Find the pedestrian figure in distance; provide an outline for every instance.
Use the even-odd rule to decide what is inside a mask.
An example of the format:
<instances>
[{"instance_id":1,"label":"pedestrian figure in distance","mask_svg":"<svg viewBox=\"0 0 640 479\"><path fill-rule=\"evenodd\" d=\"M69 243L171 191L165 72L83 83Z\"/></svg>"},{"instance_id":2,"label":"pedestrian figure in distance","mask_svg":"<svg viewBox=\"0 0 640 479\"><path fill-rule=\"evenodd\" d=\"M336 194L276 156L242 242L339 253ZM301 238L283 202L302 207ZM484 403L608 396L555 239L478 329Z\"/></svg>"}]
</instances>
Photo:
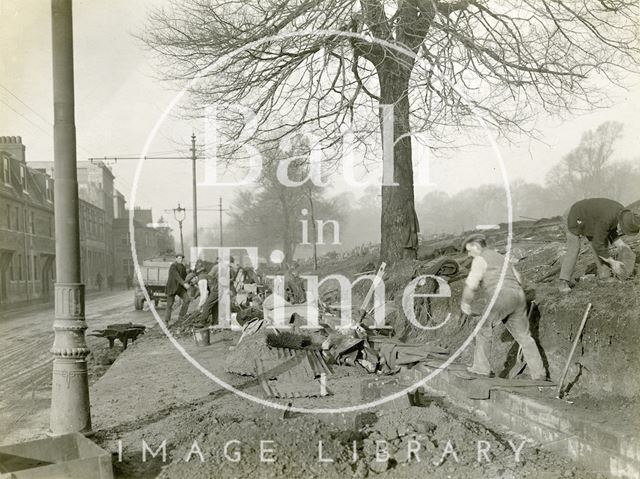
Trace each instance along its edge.
<instances>
[{"instance_id":1,"label":"pedestrian figure in distance","mask_svg":"<svg viewBox=\"0 0 640 479\"><path fill-rule=\"evenodd\" d=\"M559 279L559 290L565 294L571 291L571 281L581 246L581 237L586 237L589 241L595 260L599 279L610 279L612 271L617 277L625 277L631 274L629 267L625 267L623 262L613 259L608 248L610 244L614 246L620 256L633 257L628 263L632 266L635 261L635 256L630 247L619 237L624 234L631 235L640 232L640 218L621 204L613 200L605 198L590 198L575 202L563 216L563 226L566 232L567 244L567 250L562 263Z\"/></svg>"},{"instance_id":2,"label":"pedestrian figure in distance","mask_svg":"<svg viewBox=\"0 0 640 479\"><path fill-rule=\"evenodd\" d=\"M133 285L132 282L132 278L130 274L128 274L125 279L127 291L131 289Z\"/></svg>"},{"instance_id":3,"label":"pedestrian figure in distance","mask_svg":"<svg viewBox=\"0 0 640 479\"><path fill-rule=\"evenodd\" d=\"M183 263L184 255L180 253L176 254L175 261L170 265L167 282L165 287L166 299L166 305L165 322L168 327L171 320L172 308L175 301L175 296L179 296L182 302L178 318L179 320L184 319L189 305L189 297L188 293L189 285L185 281L187 273L185 265Z\"/></svg>"},{"instance_id":4,"label":"pedestrian figure in distance","mask_svg":"<svg viewBox=\"0 0 640 479\"><path fill-rule=\"evenodd\" d=\"M501 284L500 279L506 258L492 249L486 247L486 237L482 234L475 233L466 238L462 244L462 251L466 251L473 259L471 267L464 287L461 304L463 314L472 315L471 304L477 290L481 290L489 301L499 289L495 302L485 322L476 335L473 364L467 371L478 375L491 376L493 373L490 361L494 325L502 321L515 340L521 347L531 378L535 380L546 380L546 374L539 350L529 331L526 300L521 278L511 262L507 264L506 271Z\"/></svg>"},{"instance_id":5,"label":"pedestrian figure in distance","mask_svg":"<svg viewBox=\"0 0 640 479\"><path fill-rule=\"evenodd\" d=\"M96 284L99 290L102 290L103 278L100 272L98 272L96 276Z\"/></svg>"}]
</instances>

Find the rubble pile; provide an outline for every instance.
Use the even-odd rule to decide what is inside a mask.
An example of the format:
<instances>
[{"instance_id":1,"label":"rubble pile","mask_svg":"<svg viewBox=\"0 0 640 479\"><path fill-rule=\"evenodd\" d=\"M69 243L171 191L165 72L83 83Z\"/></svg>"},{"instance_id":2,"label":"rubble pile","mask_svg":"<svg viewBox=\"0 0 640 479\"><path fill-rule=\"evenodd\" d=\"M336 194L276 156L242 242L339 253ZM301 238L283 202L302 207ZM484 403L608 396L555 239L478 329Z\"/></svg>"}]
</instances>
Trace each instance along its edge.
<instances>
[{"instance_id":1,"label":"rubble pile","mask_svg":"<svg viewBox=\"0 0 640 479\"><path fill-rule=\"evenodd\" d=\"M258 304L238 304L237 319L244 329L240 339L225 358L226 372L259 378L267 371L282 371L277 365L290 360L289 355L317 351L322 364L357 367L371 374L389 375L398 372L400 366L445 359L468 339L478 320L464 318L458 312L461 293L471 260L459 250L462 235L423 243L420 257L426 257L429 251L445 252L449 255L423 260L401 260L384 271L386 326L391 324L391 329L377 329L370 305L356 307L370 291L371 281L359 281L353 290L355 328L340 328L339 289L329 281L325 282L317 308L320 328L312 330L305 327L307 311L305 283L294 269L284 272L286 289L284 298L277 298L272 294ZM581 312L588 301L596 305L582 337L581 347L570 370L568 381L575 393L591 393L596 389L602 394L628 396L640 392L640 381L617 382L605 358L614 358L626 368L640 361L640 352L631 339L640 334L639 308L629 307L629 301L638 301L638 276L622 281L600 282L591 274L592 258L587 245L583 246L576 268L578 285L570 295L560 295L555 284L565 249L560 217L535 221L513 222L510 256L523 276L530 307L531 332L541 348L543 360L552 380L558 376L573 340ZM499 325L491 359L507 357L505 363L492 365L500 377L506 377L516 360L518 347L505 328ZM378 267L371 256L364 255L351 262L342 259L343 269L339 269L340 261L333 262L320 272L321 278L338 272L354 279L364 274L373 276ZM487 231L488 246L504 253L507 247L508 225ZM405 287L417 280L412 304L415 321L409 321L405 313L408 306L403 298ZM436 276L445 280L451 290L450 297L424 298L421 294L442 292L443 285L434 280ZM313 352L306 372L298 377L302 390L304 381L316 381ZM202 326L191 316L179 326L184 332ZM284 324L276 322L275 304L284 304ZM459 355L459 361L469 362L471 352L469 347ZM478 298L473 310L484 311L483 299ZM265 375L266 381L276 381L283 373ZM636 249L640 241L634 238L629 243Z\"/></svg>"}]
</instances>

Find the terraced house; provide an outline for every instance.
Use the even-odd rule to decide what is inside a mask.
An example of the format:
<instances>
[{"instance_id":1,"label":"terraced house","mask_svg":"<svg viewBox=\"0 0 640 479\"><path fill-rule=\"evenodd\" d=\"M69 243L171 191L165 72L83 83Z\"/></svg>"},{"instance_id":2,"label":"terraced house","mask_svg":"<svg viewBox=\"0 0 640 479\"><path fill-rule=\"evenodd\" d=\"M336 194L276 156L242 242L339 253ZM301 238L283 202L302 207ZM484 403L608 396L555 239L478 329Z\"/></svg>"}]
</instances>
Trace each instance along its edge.
<instances>
[{"instance_id":1,"label":"terraced house","mask_svg":"<svg viewBox=\"0 0 640 479\"><path fill-rule=\"evenodd\" d=\"M55 277L54 164L49 161L25 161L25 145L20 136L1 136L0 141L0 155L2 170L0 185L0 299L0 309L5 309L10 305L52 298ZM105 289L112 285L122 286L133 273L128 216L123 195L114 188L114 176L110 168L101 161L80 161L77 165L79 205L81 276L87 290ZM134 208L136 248L140 261L174 248L171 230L164 222L153 223L151 209Z\"/></svg>"},{"instance_id":2,"label":"terraced house","mask_svg":"<svg viewBox=\"0 0 640 479\"><path fill-rule=\"evenodd\" d=\"M2 165L2 172L0 184L0 308L4 308L8 305L30 301L47 299L53 295L53 282L55 275L55 257L53 195L53 180L48 174L28 167L25 161L25 148L19 136L1 136L0 141L0 158Z\"/></svg>"}]
</instances>

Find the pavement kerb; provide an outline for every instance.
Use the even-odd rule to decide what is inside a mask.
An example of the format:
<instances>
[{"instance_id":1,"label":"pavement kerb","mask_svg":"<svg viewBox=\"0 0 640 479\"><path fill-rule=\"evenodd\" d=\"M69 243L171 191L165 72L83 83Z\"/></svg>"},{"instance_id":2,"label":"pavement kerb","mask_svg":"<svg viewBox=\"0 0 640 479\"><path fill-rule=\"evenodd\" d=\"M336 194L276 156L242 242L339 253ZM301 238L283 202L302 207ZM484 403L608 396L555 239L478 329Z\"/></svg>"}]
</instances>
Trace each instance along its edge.
<instances>
[{"instance_id":1,"label":"pavement kerb","mask_svg":"<svg viewBox=\"0 0 640 479\"><path fill-rule=\"evenodd\" d=\"M469 399L463 388L459 387L455 376L446 370L427 383L425 390L440 395L444 395L454 404L477 414L514 432L522 434L531 439L541 447L570 458L592 470L596 470L610 477L623 478L640 478L640 437L627 431L620 431L591 417L588 412L557 400L533 397L524 390L520 392L505 388L491 389L490 398L486 400ZM413 373L415 380L424 377L434 369L420 365L403 373ZM537 393L537 388L517 388L528 389L533 393ZM608 470L602 470L603 464L609 464Z\"/></svg>"}]
</instances>

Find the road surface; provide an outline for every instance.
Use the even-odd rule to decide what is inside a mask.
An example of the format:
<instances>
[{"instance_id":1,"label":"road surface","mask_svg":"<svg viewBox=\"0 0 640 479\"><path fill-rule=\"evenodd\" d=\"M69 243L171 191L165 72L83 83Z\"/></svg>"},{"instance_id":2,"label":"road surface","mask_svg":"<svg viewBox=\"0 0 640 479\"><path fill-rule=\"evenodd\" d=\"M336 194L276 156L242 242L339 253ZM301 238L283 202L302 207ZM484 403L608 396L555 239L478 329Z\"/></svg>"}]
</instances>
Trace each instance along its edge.
<instances>
[{"instance_id":1,"label":"road surface","mask_svg":"<svg viewBox=\"0 0 640 479\"><path fill-rule=\"evenodd\" d=\"M7 444L44 435L48 427L51 391L52 357L49 351L53 343L53 304L28 307L22 310L0 313L0 444ZM133 310L133 291L118 291L101 294L87 299L85 307L88 332L102 328L109 324L124 322L133 322L151 326L154 320L150 314ZM104 348L107 343L106 339L87 336L87 343L90 349Z\"/></svg>"}]
</instances>

